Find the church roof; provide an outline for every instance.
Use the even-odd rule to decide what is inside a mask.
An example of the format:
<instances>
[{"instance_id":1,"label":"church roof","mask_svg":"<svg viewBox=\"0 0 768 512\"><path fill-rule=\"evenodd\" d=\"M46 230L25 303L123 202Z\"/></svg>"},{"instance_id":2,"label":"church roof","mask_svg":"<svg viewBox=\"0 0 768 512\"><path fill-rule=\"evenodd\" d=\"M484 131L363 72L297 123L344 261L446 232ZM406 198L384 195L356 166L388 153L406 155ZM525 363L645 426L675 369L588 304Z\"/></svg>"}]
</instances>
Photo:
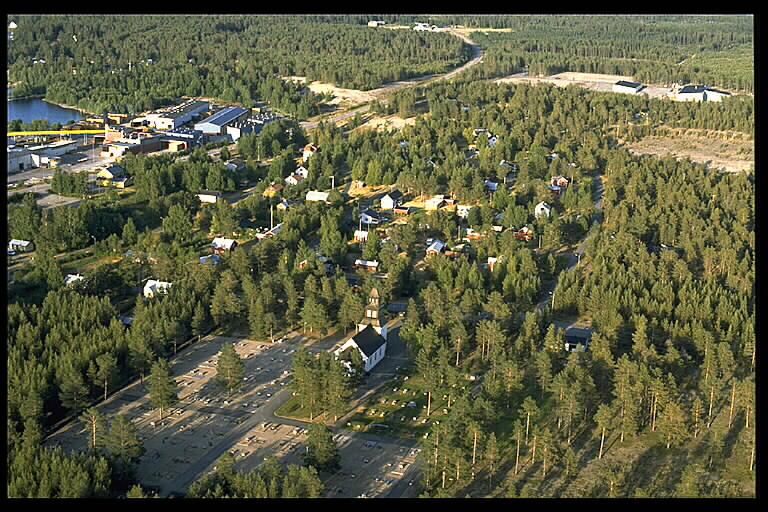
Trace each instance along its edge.
<instances>
[{"instance_id":1,"label":"church roof","mask_svg":"<svg viewBox=\"0 0 768 512\"><path fill-rule=\"evenodd\" d=\"M352 339L360 350L369 358L387 341L369 324L365 329L354 335Z\"/></svg>"}]
</instances>

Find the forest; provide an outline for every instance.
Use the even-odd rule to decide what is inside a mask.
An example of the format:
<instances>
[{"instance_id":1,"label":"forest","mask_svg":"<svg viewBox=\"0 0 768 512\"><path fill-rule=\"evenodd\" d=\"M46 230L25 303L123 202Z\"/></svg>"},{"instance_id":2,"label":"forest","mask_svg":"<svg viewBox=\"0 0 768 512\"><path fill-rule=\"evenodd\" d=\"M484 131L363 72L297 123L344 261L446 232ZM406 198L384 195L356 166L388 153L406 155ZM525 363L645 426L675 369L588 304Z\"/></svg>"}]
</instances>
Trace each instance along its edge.
<instances>
[{"instance_id":1,"label":"forest","mask_svg":"<svg viewBox=\"0 0 768 512\"><path fill-rule=\"evenodd\" d=\"M7 56L9 83L15 83L13 94L18 97L42 93L48 101L75 106L99 114L104 111L136 113L175 103L183 96L208 97L252 107L257 102L269 102L274 108L302 119L317 114L320 97L281 77L304 76L310 81L323 80L344 88L371 89L388 82L447 71L469 60L469 46L449 34L421 33L405 30L372 30L362 26L319 23L308 17L296 20L273 16L20 16Z\"/></svg>"},{"instance_id":2,"label":"forest","mask_svg":"<svg viewBox=\"0 0 768 512\"><path fill-rule=\"evenodd\" d=\"M293 121L271 122L260 134L241 137L236 148L250 178L263 180L250 196L231 207L224 201L203 207L194 195L201 187L231 191L241 176L228 174L201 149L182 162L169 155L127 157L120 163L135 181L135 193L126 200L111 195L82 202L77 208L39 209L31 193L9 204L7 225L10 237L35 240L36 261L8 289L8 496L109 496L138 493L130 472L141 450L121 452L108 442L86 454L70 455L41 445L46 433L68 416L96 425L89 406L127 381L148 378L192 336L241 323L255 340L301 325L314 337L351 328L359 320L368 291L375 285L385 301L402 298L409 302L399 333L411 356L413 376L433 396L450 395L449 404L421 443L423 497L755 497L755 172L721 173L690 161L631 156L624 143L674 126L754 135L754 100L746 95L716 104L681 103L551 86L511 85L461 79L397 92L387 107L418 120L395 133L323 125L307 134ZM414 214L407 223L371 236L361 248L350 245L360 208L337 193L326 204L300 203L274 216L284 227L278 235L224 255L220 265L190 265L214 235L246 237L241 221L269 227L271 209L281 198L298 199L309 189L326 189L345 174L369 185L395 185L409 197L448 194L474 207L465 220L444 212ZM311 497L321 493L316 460L281 470L270 460L250 474L235 473L224 459L221 470L192 484L188 497ZM314 359L297 352L293 389L307 414L339 415L352 389L330 357ZM458 257L433 256L415 273L427 237L455 240L457 231L468 226L485 235ZM297 150L309 141L323 149L308 161L308 183L286 188L282 197L264 198L260 192L295 170ZM84 281L63 287L64 252L90 250L113 260L86 272ZM138 287L148 275L175 283L161 300L129 299L134 322L127 328L116 318L125 310L124 290ZM564 334L554 323L565 318L586 321L594 330L587 352L563 352ZM365 259L380 259L386 281L365 274L354 288L340 271L350 252L359 250ZM586 251L574 271L564 271L561 252L587 238ZM546 187L550 176L565 175L573 185L555 198ZM552 306L534 311L546 283L556 280ZM693 30L668 41L717 43ZM222 21L221 32L256 31L256 25ZM523 225L532 228L538 240L523 243L512 234ZM543 199L553 206L553 216L536 218L532 208ZM513 186L502 185L509 172L500 160L518 164ZM329 275L315 253L326 255L335 271ZM602 208L594 203L597 182L602 183ZM131 432L118 422L114 432L131 439ZM474 386L467 385L466 375L483 376ZM500 260L492 270L485 264L490 255ZM498 28L519 26L512 16ZM467 25L484 19L456 16ZM495 192L488 191L486 179L500 184ZM57 186L78 188L59 176ZM343 20L363 24L363 16Z\"/></svg>"}]
</instances>

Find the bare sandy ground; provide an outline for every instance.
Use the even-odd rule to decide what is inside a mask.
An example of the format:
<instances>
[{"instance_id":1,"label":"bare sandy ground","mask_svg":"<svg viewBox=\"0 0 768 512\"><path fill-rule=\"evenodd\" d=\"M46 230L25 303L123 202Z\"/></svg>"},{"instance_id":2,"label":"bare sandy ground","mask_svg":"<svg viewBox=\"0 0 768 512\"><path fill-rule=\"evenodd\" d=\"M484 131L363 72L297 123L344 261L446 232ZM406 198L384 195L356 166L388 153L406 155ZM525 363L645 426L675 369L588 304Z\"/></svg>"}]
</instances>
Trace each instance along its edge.
<instances>
[{"instance_id":1,"label":"bare sandy ground","mask_svg":"<svg viewBox=\"0 0 768 512\"><path fill-rule=\"evenodd\" d=\"M710 137L700 136L682 135L684 136L649 136L627 146L630 152L637 155L654 155L660 157L670 155L678 159L689 158L694 162L706 164L710 168L722 170L726 172L742 172L754 167L754 141L723 140Z\"/></svg>"},{"instance_id":2,"label":"bare sandy ground","mask_svg":"<svg viewBox=\"0 0 768 512\"><path fill-rule=\"evenodd\" d=\"M532 77L524 73L520 73L499 79L493 81L496 83L528 83L532 84L541 83L548 83L560 87L566 87L570 85L575 85L590 90L602 92L612 92L612 87L614 83L621 80L626 81L633 81L632 76L613 75L571 72L565 72L544 77ZM647 85L639 94L645 94L653 98L666 98L673 92L673 88L655 85Z\"/></svg>"}]
</instances>

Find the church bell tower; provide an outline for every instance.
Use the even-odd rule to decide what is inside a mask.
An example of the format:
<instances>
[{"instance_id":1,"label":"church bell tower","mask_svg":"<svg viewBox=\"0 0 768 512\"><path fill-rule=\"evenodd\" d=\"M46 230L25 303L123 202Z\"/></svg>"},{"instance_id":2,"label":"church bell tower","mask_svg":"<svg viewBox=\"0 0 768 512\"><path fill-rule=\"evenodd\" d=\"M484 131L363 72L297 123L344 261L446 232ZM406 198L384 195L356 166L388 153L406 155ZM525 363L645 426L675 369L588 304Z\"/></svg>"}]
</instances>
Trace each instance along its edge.
<instances>
[{"instance_id":1,"label":"church bell tower","mask_svg":"<svg viewBox=\"0 0 768 512\"><path fill-rule=\"evenodd\" d=\"M381 335L386 341L387 337L387 327L385 321L382 325L383 309L380 303L380 297L376 288L372 288L368 298L368 303L365 308L364 313L364 317L358 325L358 333L364 329L369 325L373 327L377 333Z\"/></svg>"}]
</instances>

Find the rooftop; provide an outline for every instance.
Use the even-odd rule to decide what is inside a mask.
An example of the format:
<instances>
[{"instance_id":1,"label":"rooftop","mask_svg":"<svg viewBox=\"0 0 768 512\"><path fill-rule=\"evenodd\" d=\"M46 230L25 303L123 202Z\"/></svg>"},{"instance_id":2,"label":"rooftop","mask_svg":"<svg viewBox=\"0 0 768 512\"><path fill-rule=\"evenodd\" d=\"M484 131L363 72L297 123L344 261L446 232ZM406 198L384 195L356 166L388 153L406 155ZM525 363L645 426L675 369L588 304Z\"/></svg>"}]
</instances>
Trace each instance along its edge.
<instances>
[{"instance_id":1,"label":"rooftop","mask_svg":"<svg viewBox=\"0 0 768 512\"><path fill-rule=\"evenodd\" d=\"M353 336L352 339L358 347L367 357L371 357L386 341L371 325L367 325L363 330Z\"/></svg>"},{"instance_id":2,"label":"rooftop","mask_svg":"<svg viewBox=\"0 0 768 512\"><path fill-rule=\"evenodd\" d=\"M240 107L228 107L221 110L204 120L199 123L208 123L222 126L247 113L247 109Z\"/></svg>"}]
</instances>

